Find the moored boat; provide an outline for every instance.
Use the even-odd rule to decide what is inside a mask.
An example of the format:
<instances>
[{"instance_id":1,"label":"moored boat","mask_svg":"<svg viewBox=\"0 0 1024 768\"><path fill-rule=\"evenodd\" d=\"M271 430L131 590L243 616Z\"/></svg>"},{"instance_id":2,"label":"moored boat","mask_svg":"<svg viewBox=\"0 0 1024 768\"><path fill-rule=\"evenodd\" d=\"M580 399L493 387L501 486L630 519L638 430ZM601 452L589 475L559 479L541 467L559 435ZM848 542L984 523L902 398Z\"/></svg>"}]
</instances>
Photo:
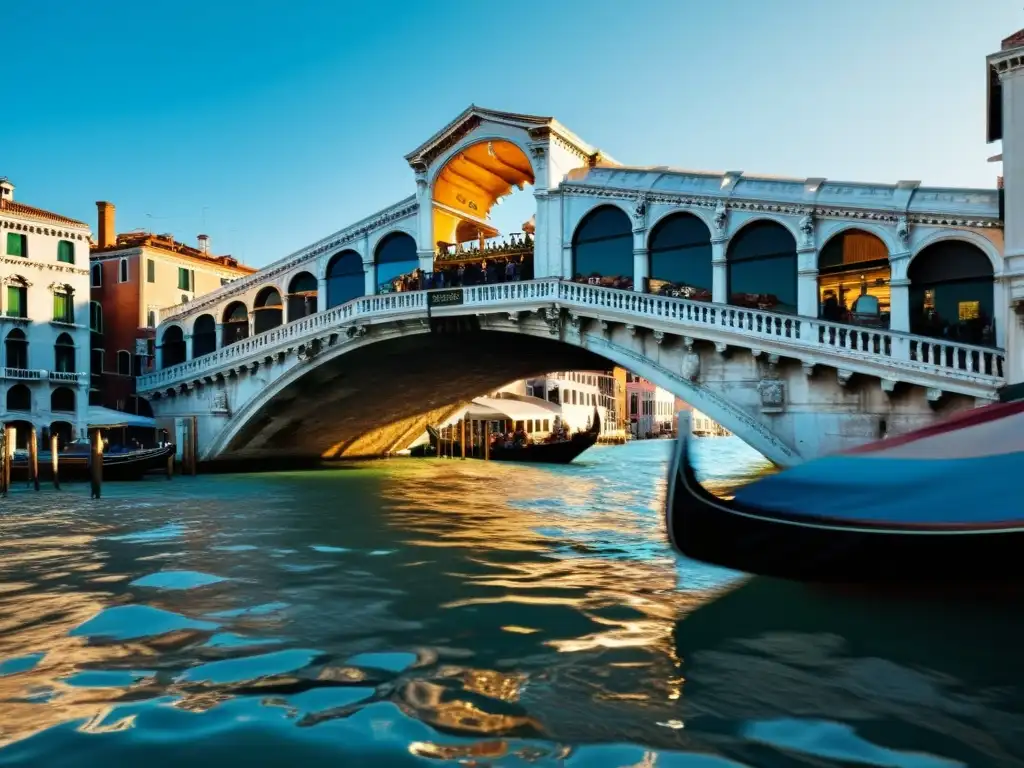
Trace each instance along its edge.
<instances>
[{"instance_id":1,"label":"moored boat","mask_svg":"<svg viewBox=\"0 0 1024 768\"><path fill-rule=\"evenodd\" d=\"M166 468L168 458L176 453L174 444L155 448L105 453L103 457L103 477L104 481L138 480L148 472ZM58 454L58 472L60 479L68 482L89 480L90 467L90 446L88 441L81 440L69 443L65 450ZM16 451L11 460L11 480L28 480L28 452ZM41 479L52 479L52 464L50 451L39 451L37 462Z\"/></svg>"},{"instance_id":2,"label":"moored boat","mask_svg":"<svg viewBox=\"0 0 1024 768\"><path fill-rule=\"evenodd\" d=\"M732 499L719 498L699 484L691 459L688 415L680 414L680 435L670 469L667 499L667 526L674 547L687 557L750 573L814 582L944 582L1018 580L1024 573L1019 554L1024 543L1024 505L1019 494L1024 467L1024 401L999 403L969 411L944 423L804 464L742 486Z\"/></svg>"}]
</instances>

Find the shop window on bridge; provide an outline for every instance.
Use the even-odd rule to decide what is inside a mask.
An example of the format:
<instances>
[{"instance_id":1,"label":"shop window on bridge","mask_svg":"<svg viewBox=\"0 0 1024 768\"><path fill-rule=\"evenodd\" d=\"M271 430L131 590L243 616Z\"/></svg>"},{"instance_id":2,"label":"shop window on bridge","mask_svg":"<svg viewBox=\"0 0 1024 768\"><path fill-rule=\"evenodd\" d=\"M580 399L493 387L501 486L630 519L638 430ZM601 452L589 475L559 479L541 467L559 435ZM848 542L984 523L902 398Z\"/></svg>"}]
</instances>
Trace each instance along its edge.
<instances>
[{"instance_id":1,"label":"shop window on bridge","mask_svg":"<svg viewBox=\"0 0 1024 768\"><path fill-rule=\"evenodd\" d=\"M164 332L161 341L160 349L161 355L161 368L165 368L185 362L187 355L186 345L182 329L177 326L169 326ZM120 366L120 352L119 354L119 368Z\"/></svg>"},{"instance_id":2,"label":"shop window on bridge","mask_svg":"<svg viewBox=\"0 0 1024 768\"><path fill-rule=\"evenodd\" d=\"M55 412L67 412L74 413L76 410L76 398L74 390L67 387L58 387L52 391L50 409Z\"/></svg>"},{"instance_id":3,"label":"shop window on bridge","mask_svg":"<svg viewBox=\"0 0 1024 768\"><path fill-rule=\"evenodd\" d=\"M742 228L732 238L727 249L728 291L729 303L736 306L793 314L797 313L797 259L795 238L784 226L775 222L762 220L754 222Z\"/></svg>"},{"instance_id":4,"label":"shop window on bridge","mask_svg":"<svg viewBox=\"0 0 1024 768\"><path fill-rule=\"evenodd\" d=\"M28 369L28 342L25 333L20 329L15 328L8 333L5 339L5 358L4 363L5 367L15 369Z\"/></svg>"},{"instance_id":5,"label":"shop window on bridge","mask_svg":"<svg viewBox=\"0 0 1024 768\"><path fill-rule=\"evenodd\" d=\"M61 333L57 338L55 344L55 366L54 370L58 372L71 373L76 371L76 358L75 346L72 337L67 333Z\"/></svg>"},{"instance_id":6,"label":"shop window on bridge","mask_svg":"<svg viewBox=\"0 0 1024 768\"><path fill-rule=\"evenodd\" d=\"M226 308L223 316L222 335L222 346L227 346L249 337L249 322L247 308L240 302L233 302Z\"/></svg>"},{"instance_id":7,"label":"shop window on bridge","mask_svg":"<svg viewBox=\"0 0 1024 768\"><path fill-rule=\"evenodd\" d=\"M574 233L572 247L572 261L573 277L574 281L624 289L632 289L634 269L632 224L630 218L620 208L608 205L599 207L585 216Z\"/></svg>"},{"instance_id":8,"label":"shop window on bridge","mask_svg":"<svg viewBox=\"0 0 1024 768\"><path fill-rule=\"evenodd\" d=\"M973 244L957 240L945 240L928 246L915 256L908 268L910 316L910 329L912 333L964 343L991 346L995 344L994 308L994 272L988 257Z\"/></svg>"},{"instance_id":9,"label":"shop window on bridge","mask_svg":"<svg viewBox=\"0 0 1024 768\"><path fill-rule=\"evenodd\" d=\"M316 277L308 272L301 272L293 277L289 283L287 297L287 318L289 322L314 314L318 311L317 305L318 293L318 283Z\"/></svg>"},{"instance_id":10,"label":"shop window on bridge","mask_svg":"<svg viewBox=\"0 0 1024 768\"><path fill-rule=\"evenodd\" d=\"M278 290L272 287L268 287L263 289L258 293L254 302L254 314L253 321L254 333L258 334L282 325L283 319L283 309L281 296Z\"/></svg>"},{"instance_id":11,"label":"shop window on bridge","mask_svg":"<svg viewBox=\"0 0 1024 768\"><path fill-rule=\"evenodd\" d=\"M851 229L839 233L830 239L820 251L818 259L819 317L827 321L888 328L890 323L890 269L888 248L880 238L863 230Z\"/></svg>"},{"instance_id":12,"label":"shop window on bridge","mask_svg":"<svg viewBox=\"0 0 1024 768\"><path fill-rule=\"evenodd\" d=\"M659 222L651 233L648 245L650 264L647 291L653 294L703 301L712 301L712 251L710 230L704 222L691 214L681 213L671 215Z\"/></svg>"},{"instance_id":13,"label":"shop window on bridge","mask_svg":"<svg viewBox=\"0 0 1024 768\"><path fill-rule=\"evenodd\" d=\"M193 359L210 353L216 350L216 324L212 315L204 314L197 318L194 324L192 335Z\"/></svg>"},{"instance_id":14,"label":"shop window on bridge","mask_svg":"<svg viewBox=\"0 0 1024 768\"><path fill-rule=\"evenodd\" d=\"M361 256L356 251L346 250L333 256L329 261L326 274L327 284L327 299L326 308L337 306L364 295L366 282Z\"/></svg>"},{"instance_id":15,"label":"shop window on bridge","mask_svg":"<svg viewBox=\"0 0 1024 768\"><path fill-rule=\"evenodd\" d=\"M8 389L6 395L6 409L9 411L31 411L31 393L28 387L23 384L15 384Z\"/></svg>"},{"instance_id":16,"label":"shop window on bridge","mask_svg":"<svg viewBox=\"0 0 1024 768\"><path fill-rule=\"evenodd\" d=\"M393 232L382 239L375 251L375 262L377 266L377 274L378 292L385 293L405 289L405 283L402 278L409 276L418 269L419 263L414 239L406 233L400 232Z\"/></svg>"}]
</instances>

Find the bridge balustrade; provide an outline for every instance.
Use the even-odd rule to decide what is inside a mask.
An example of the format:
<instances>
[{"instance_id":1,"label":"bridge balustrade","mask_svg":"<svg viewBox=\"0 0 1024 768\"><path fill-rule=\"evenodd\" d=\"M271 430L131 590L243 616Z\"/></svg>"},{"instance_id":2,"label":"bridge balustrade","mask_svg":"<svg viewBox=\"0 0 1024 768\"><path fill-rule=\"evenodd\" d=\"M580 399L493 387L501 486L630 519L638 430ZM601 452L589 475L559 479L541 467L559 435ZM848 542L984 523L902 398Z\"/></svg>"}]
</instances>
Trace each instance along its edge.
<instances>
[{"instance_id":1,"label":"bridge balustrade","mask_svg":"<svg viewBox=\"0 0 1024 768\"><path fill-rule=\"evenodd\" d=\"M745 339L768 339L827 364L841 365L843 360L886 361L893 364L896 376L900 368L929 373L953 372L991 378L993 387L1001 383L1005 356L1001 350L933 339L884 329L850 326L819 319L672 297L665 297L556 279L485 284L462 287L462 305L442 308L446 313L467 311L486 306L514 310L518 301L526 310L545 303L565 308L595 309L598 315L619 315L617 323L649 318L653 323L675 326L670 332L700 337L702 328L714 338L737 337L728 343L743 344ZM153 390L216 373L217 369L250 362L328 331L338 331L358 320L376 320L426 318L430 291L409 291L362 297L278 327L203 356L139 378L140 391Z\"/></svg>"}]
</instances>

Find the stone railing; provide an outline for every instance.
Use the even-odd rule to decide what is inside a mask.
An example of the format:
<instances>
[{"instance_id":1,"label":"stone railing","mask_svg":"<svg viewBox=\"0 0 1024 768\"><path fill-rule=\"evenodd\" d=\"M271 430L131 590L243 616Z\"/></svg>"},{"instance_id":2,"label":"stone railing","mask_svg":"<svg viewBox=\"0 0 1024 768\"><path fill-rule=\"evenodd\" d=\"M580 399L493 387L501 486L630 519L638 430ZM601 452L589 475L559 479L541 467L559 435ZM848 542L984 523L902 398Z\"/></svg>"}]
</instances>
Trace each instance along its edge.
<instances>
[{"instance_id":1,"label":"stone railing","mask_svg":"<svg viewBox=\"0 0 1024 768\"><path fill-rule=\"evenodd\" d=\"M89 372L68 372L48 371L41 369L27 369L8 367L2 367L0 371L0 376L5 379L12 380L32 381L47 380L52 382L76 385L88 382Z\"/></svg>"},{"instance_id":2,"label":"stone railing","mask_svg":"<svg viewBox=\"0 0 1024 768\"><path fill-rule=\"evenodd\" d=\"M1004 355L1001 350L943 341L893 331L845 325L812 318L608 288L556 279L546 279L424 291L400 292L360 298L245 339L200 357L138 378L139 391L151 391L201 377L304 342L316 336L362 320L410 319L495 308L500 310L535 309L544 304L606 316L618 315L617 321L648 320L650 326L667 325L668 332L757 348L758 339L772 343L809 365L831 365L842 369L844 361L880 363L892 369L892 379L898 379L901 371L954 377L992 388L1003 384ZM428 294L461 291L461 303L428 307Z\"/></svg>"},{"instance_id":3,"label":"stone railing","mask_svg":"<svg viewBox=\"0 0 1024 768\"><path fill-rule=\"evenodd\" d=\"M46 370L32 369L26 369L14 367L6 367L2 369L5 379L28 381L45 379L47 374Z\"/></svg>"}]
</instances>

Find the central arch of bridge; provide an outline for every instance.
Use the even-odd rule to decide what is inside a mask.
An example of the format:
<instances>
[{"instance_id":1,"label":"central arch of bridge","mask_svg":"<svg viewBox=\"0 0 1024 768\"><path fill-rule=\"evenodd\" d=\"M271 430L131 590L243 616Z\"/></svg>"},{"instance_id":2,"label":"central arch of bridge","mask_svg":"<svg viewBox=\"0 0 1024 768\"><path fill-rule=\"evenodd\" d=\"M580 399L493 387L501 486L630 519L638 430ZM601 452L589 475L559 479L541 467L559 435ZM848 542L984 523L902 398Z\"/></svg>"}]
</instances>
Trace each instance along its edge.
<instances>
[{"instance_id":1,"label":"central arch of bridge","mask_svg":"<svg viewBox=\"0 0 1024 768\"><path fill-rule=\"evenodd\" d=\"M501 235L492 215L496 206L507 196L535 183L534 169L525 152L513 142L505 139L485 139L469 145L450 157L435 176L432 189L433 214L432 219L434 241L438 248L438 256L443 262L446 256L455 257L467 251L494 249L496 245L487 241ZM529 232L532 225L526 221L524 231Z\"/></svg>"}]
</instances>

